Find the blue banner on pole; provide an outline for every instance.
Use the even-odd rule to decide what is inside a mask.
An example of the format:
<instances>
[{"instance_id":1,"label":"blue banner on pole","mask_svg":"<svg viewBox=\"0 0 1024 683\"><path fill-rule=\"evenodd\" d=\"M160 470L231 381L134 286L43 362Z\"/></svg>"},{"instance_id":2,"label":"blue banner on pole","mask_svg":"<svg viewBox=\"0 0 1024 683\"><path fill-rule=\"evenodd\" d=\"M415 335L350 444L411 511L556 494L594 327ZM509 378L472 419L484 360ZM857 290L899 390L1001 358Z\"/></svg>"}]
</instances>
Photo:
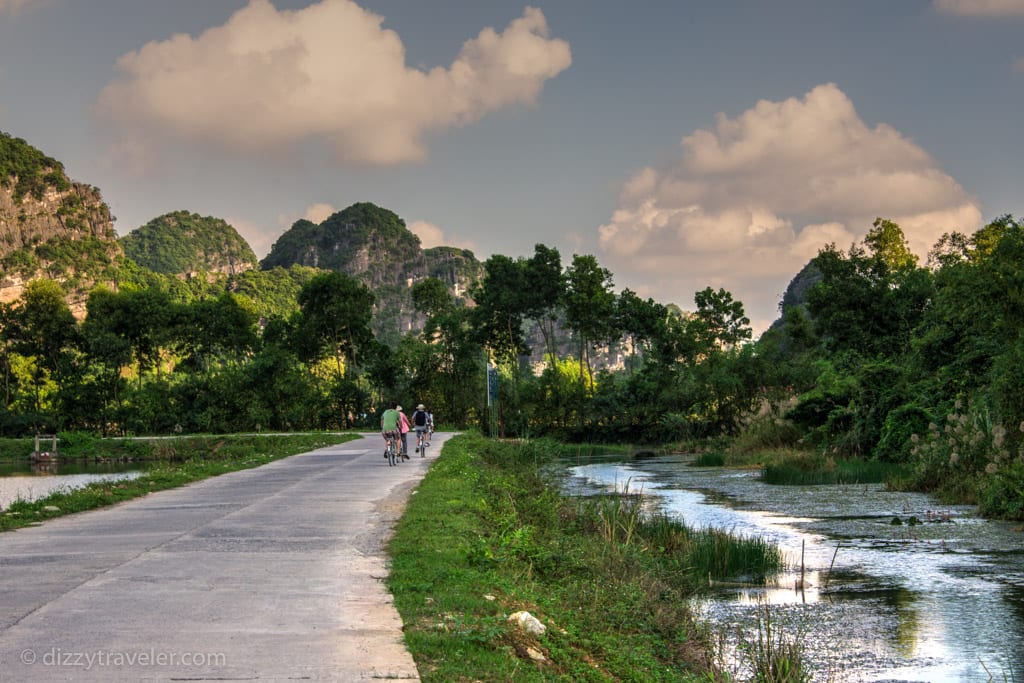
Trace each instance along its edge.
<instances>
[{"instance_id":1,"label":"blue banner on pole","mask_svg":"<svg viewBox=\"0 0 1024 683\"><path fill-rule=\"evenodd\" d=\"M489 407L498 401L498 374L497 369L488 364L487 367L487 406Z\"/></svg>"}]
</instances>

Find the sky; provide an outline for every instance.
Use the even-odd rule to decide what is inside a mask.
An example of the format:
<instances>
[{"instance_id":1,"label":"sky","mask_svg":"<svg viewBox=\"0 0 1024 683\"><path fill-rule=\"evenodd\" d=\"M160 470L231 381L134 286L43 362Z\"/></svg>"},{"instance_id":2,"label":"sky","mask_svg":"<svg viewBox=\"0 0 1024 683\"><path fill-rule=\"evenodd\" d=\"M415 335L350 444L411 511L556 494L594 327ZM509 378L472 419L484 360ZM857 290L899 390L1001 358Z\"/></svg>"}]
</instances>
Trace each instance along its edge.
<instances>
[{"instance_id":1,"label":"sky","mask_svg":"<svg viewBox=\"0 0 1024 683\"><path fill-rule=\"evenodd\" d=\"M62 162L71 179L99 187L121 236L165 213L180 210L226 219L263 258L279 236L301 217L318 221L356 202L369 201L397 213L427 247L446 245L472 249L476 256L530 257L538 243L558 249L567 266L575 254L592 255L612 273L613 287L692 311L698 290L724 288L743 304L756 336L777 318L781 296L796 273L828 243L844 250L861 241L877 217L897 221L922 262L941 234L951 231L970 233L1004 214L1024 217L1024 0L535 0L530 4L505 0L0 0L0 131L19 137Z\"/></svg>"}]
</instances>

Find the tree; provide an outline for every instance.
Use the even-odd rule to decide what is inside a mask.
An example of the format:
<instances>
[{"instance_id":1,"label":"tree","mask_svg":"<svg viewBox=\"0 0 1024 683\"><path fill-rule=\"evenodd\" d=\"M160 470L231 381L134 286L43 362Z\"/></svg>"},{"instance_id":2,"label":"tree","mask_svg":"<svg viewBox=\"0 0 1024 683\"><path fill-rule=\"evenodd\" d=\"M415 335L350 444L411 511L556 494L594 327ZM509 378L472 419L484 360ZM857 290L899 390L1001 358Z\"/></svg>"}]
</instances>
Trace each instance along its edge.
<instances>
[{"instance_id":1,"label":"tree","mask_svg":"<svg viewBox=\"0 0 1024 683\"><path fill-rule=\"evenodd\" d=\"M566 277L562 269L561 256L557 249L547 247L542 244L536 244L534 255L524 263L527 288L524 292L524 312L527 317L536 320L545 342L545 357L552 358L556 355L555 336L555 325L558 319L566 289Z\"/></svg>"},{"instance_id":2,"label":"tree","mask_svg":"<svg viewBox=\"0 0 1024 683\"><path fill-rule=\"evenodd\" d=\"M511 365L518 355L527 351L523 327L526 306L525 293L528 287L523 263L501 255L494 255L484 263L484 276L470 291L475 304L471 314L473 327L478 341L497 360Z\"/></svg>"},{"instance_id":3,"label":"tree","mask_svg":"<svg viewBox=\"0 0 1024 683\"><path fill-rule=\"evenodd\" d=\"M39 357L41 364L55 375L59 374L64 356L70 347L77 343L78 336L77 323L64 298L64 293L59 284L51 280L39 279L28 283L19 304L14 307L13 316L17 332L15 350L23 355Z\"/></svg>"},{"instance_id":4,"label":"tree","mask_svg":"<svg viewBox=\"0 0 1024 683\"><path fill-rule=\"evenodd\" d=\"M599 265L595 257L588 255L574 255L572 264L566 274L567 289L565 297L565 312L567 325L576 333L579 344L579 361L581 366L585 366L593 390L593 377L590 356L590 344L611 341L618 337L615 321L615 296L612 290L613 285L611 272Z\"/></svg>"},{"instance_id":5,"label":"tree","mask_svg":"<svg viewBox=\"0 0 1024 683\"><path fill-rule=\"evenodd\" d=\"M654 341L666 332L666 321L668 314L666 307L655 302L651 299L643 300L627 287L617 298L615 311L616 327L629 337L631 352L628 368L630 373L634 372L636 359L640 351L650 352Z\"/></svg>"},{"instance_id":6,"label":"tree","mask_svg":"<svg viewBox=\"0 0 1024 683\"><path fill-rule=\"evenodd\" d=\"M733 299L731 293L721 288L716 292L708 287L694 295L697 308L694 322L698 325L698 337L710 351L716 347L730 349L751 338L750 320L745 316L742 303Z\"/></svg>"},{"instance_id":7,"label":"tree","mask_svg":"<svg viewBox=\"0 0 1024 683\"><path fill-rule=\"evenodd\" d=\"M372 318L374 296L367 287L344 273L331 271L315 277L300 290L298 297L300 312L298 327L298 337L306 342L302 350L309 359L318 359L326 354L335 358L338 378L347 377L353 365L356 353L367 345L373 336L369 326Z\"/></svg>"},{"instance_id":8,"label":"tree","mask_svg":"<svg viewBox=\"0 0 1024 683\"><path fill-rule=\"evenodd\" d=\"M821 251L814 261L823 278L809 290L807 296L808 309L815 323L815 329L829 352L852 351L863 356L897 357L908 351L912 331L918 326L933 294L932 276L927 270L916 266L916 259L909 253L903 233L895 223L879 220L861 246L853 245L847 254L830 245Z\"/></svg>"}]
</instances>

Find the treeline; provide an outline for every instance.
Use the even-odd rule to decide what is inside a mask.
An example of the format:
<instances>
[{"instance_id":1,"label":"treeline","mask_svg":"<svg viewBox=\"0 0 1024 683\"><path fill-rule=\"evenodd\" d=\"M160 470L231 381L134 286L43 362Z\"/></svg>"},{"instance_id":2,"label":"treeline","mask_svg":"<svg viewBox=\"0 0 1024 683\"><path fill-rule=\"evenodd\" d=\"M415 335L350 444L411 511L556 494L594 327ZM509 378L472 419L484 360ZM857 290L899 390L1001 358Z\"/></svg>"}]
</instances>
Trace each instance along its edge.
<instances>
[{"instance_id":1,"label":"treeline","mask_svg":"<svg viewBox=\"0 0 1024 683\"><path fill-rule=\"evenodd\" d=\"M1006 516L1020 516L1024 493L1024 383L1020 371L1024 357L1024 225L1007 215L973 234L947 233L922 265L908 249L904 234L896 224L879 219L863 241L844 251L830 244L799 275L804 292L783 302L780 322L755 342L742 306L724 289L696 292L692 313L613 289L612 274L592 256L577 255L564 268L559 251L539 244L529 258L490 257L471 293L472 306L459 305L443 282L429 278L412 285L413 306L428 322L389 346L372 335L375 294L347 274L304 270L301 277L278 276L293 286L294 301L261 305L260 281L231 291L209 287L198 293L169 278L91 292L83 323L72 316L55 281L34 281L21 299L0 309L4 400L0 428L4 435L83 429L103 434L373 428L382 402L427 403L443 423L511 436L551 435L570 440L662 443L743 434L759 446L808 448L835 458L853 457L915 464L915 487L945 490ZM543 347L544 363L527 364L530 345ZM568 340L574 353L561 354Z\"/></svg>"}]
</instances>

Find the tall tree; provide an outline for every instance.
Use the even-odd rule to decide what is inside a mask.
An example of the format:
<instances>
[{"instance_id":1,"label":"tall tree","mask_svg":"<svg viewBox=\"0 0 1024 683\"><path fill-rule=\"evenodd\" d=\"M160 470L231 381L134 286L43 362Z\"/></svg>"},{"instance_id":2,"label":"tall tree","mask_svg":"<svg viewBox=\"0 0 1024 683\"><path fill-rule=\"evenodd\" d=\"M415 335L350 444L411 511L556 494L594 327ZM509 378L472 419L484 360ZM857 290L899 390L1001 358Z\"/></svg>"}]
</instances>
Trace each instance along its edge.
<instances>
[{"instance_id":1,"label":"tall tree","mask_svg":"<svg viewBox=\"0 0 1024 683\"><path fill-rule=\"evenodd\" d=\"M545 356L553 359L556 354L555 328L563 302L566 288L566 277L563 271L560 254L557 249L550 248L542 244L536 244L534 255L525 264L526 289L524 293L525 297L525 315L537 322L545 344Z\"/></svg>"},{"instance_id":2,"label":"tall tree","mask_svg":"<svg viewBox=\"0 0 1024 683\"><path fill-rule=\"evenodd\" d=\"M599 265L595 257L591 255L574 255L572 263L566 274L567 288L565 298L565 313L568 326L576 333L579 345L579 363L586 366L592 390L593 378L590 354L590 346L595 343L608 342L618 337L615 321L615 297L611 272Z\"/></svg>"},{"instance_id":3,"label":"tall tree","mask_svg":"<svg viewBox=\"0 0 1024 683\"><path fill-rule=\"evenodd\" d=\"M749 326L750 320L746 317L742 303L734 300L731 293L721 288L717 292L708 287L695 294L696 311L695 322L698 326L698 336L704 343L709 351L716 347L730 349L752 338L752 331Z\"/></svg>"},{"instance_id":4,"label":"tall tree","mask_svg":"<svg viewBox=\"0 0 1024 683\"><path fill-rule=\"evenodd\" d=\"M370 325L373 310L374 296L366 286L346 274L334 271L316 276L301 289L298 296L300 309L298 337L306 342L303 349L308 358L316 359L328 354L336 360L338 378L346 378L351 371L357 351L366 346L373 337Z\"/></svg>"}]
</instances>

